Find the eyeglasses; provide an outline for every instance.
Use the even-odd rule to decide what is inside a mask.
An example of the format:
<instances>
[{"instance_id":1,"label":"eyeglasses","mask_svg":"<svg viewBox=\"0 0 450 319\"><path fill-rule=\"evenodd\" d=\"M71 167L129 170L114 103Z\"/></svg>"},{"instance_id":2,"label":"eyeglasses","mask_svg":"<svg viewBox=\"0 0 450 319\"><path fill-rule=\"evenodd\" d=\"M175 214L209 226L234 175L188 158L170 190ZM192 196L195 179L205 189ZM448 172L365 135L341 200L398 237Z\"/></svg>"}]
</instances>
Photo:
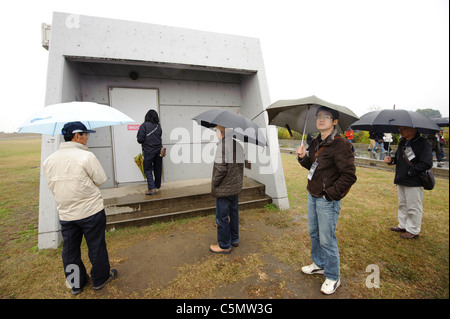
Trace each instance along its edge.
<instances>
[{"instance_id":1,"label":"eyeglasses","mask_svg":"<svg viewBox=\"0 0 450 319\"><path fill-rule=\"evenodd\" d=\"M325 119L330 119L334 118L330 115L325 115L321 116L316 116L315 118L316 120Z\"/></svg>"}]
</instances>

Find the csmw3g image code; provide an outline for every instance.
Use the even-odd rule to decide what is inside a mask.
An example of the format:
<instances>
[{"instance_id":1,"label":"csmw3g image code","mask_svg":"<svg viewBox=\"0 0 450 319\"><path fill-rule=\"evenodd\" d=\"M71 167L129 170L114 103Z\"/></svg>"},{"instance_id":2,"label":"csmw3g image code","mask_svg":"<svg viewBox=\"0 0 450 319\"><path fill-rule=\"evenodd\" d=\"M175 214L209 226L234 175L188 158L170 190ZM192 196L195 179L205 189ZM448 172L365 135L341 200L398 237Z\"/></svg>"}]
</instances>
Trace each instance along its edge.
<instances>
[{"instance_id":1,"label":"csmw3g image code","mask_svg":"<svg viewBox=\"0 0 450 319\"><path fill-rule=\"evenodd\" d=\"M219 312L223 314L272 314L272 304L263 304L259 303L255 304L247 303L240 304L236 303L231 303L221 304L219 308L209 306L201 305L197 305L193 306L183 303L183 305L177 306L176 313L179 314L201 314L206 317L211 312Z\"/></svg>"}]
</instances>

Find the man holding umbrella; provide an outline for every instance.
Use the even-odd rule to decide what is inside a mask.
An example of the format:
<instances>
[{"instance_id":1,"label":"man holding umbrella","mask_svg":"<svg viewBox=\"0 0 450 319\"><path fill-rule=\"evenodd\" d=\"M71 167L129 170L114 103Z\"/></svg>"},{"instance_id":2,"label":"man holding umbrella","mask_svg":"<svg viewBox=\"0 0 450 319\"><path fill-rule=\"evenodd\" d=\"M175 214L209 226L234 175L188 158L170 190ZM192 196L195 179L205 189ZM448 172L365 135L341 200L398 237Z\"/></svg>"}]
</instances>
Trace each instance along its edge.
<instances>
[{"instance_id":1,"label":"man holding umbrella","mask_svg":"<svg viewBox=\"0 0 450 319\"><path fill-rule=\"evenodd\" d=\"M308 222L311 241L311 255L313 263L302 268L302 272L309 274L323 274L327 277L321 288L321 292L325 294L333 294L340 285L340 263L338 246L335 231L340 210L340 201L347 193L356 180L353 148L351 143L338 135L335 127L338 123L339 117L339 112L323 106L316 111L316 125L320 133L311 143L308 155L303 144L297 150L298 160L301 165L309 170L307 188L309 192L308 199Z\"/></svg>"},{"instance_id":2,"label":"man holding umbrella","mask_svg":"<svg viewBox=\"0 0 450 319\"><path fill-rule=\"evenodd\" d=\"M96 131L88 130L82 122L70 122L65 124L62 130L65 141L56 152L49 156L43 164L43 168L49 188L53 194L57 204L63 240L62 258L65 274L68 281L73 280L71 292L75 295L81 293L89 278L82 260L80 246L84 235L89 251L89 257L92 264L91 274L94 290L100 289L117 276L117 270L111 269L105 239L106 218L102 195L98 187L107 181L107 177L100 163L96 157L86 146L89 134Z\"/></svg>"},{"instance_id":3,"label":"man holding umbrella","mask_svg":"<svg viewBox=\"0 0 450 319\"><path fill-rule=\"evenodd\" d=\"M424 138L420 134L416 128L410 127L402 126L398 128L402 137L396 153L394 157L386 156L384 160L388 165L396 165L394 181L398 188L398 226L390 228L392 231L401 232L401 237L405 239L414 239L418 237L421 229L421 225L423 209L422 203L423 195L422 182L420 176L421 173L431 168L433 164L432 159L432 151L430 143ZM409 165L408 161L413 164Z\"/></svg>"}]
</instances>

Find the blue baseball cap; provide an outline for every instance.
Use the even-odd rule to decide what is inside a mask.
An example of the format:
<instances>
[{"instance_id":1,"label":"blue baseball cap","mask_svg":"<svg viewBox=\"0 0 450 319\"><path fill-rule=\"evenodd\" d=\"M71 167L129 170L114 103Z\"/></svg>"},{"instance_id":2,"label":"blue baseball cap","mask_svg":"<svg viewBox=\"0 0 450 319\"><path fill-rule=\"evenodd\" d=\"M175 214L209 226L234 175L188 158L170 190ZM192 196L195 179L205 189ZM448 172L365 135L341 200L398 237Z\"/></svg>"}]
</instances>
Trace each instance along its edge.
<instances>
[{"instance_id":1,"label":"blue baseball cap","mask_svg":"<svg viewBox=\"0 0 450 319\"><path fill-rule=\"evenodd\" d=\"M77 121L73 122L69 122L65 124L61 131L62 135L72 134L77 133L83 133L85 132L90 133L94 133L97 131L93 130L88 130L86 126L81 122Z\"/></svg>"}]
</instances>

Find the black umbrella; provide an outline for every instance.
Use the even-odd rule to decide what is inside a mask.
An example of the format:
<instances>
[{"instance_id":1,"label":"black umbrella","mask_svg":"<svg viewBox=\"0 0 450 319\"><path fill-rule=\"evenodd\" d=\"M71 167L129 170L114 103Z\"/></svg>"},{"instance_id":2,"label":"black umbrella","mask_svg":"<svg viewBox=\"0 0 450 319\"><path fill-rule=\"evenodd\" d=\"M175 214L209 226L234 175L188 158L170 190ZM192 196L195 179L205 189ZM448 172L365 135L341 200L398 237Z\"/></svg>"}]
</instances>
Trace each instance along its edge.
<instances>
[{"instance_id":1,"label":"black umbrella","mask_svg":"<svg viewBox=\"0 0 450 319\"><path fill-rule=\"evenodd\" d=\"M439 127L449 127L449 119L447 118L432 118L431 120L436 123Z\"/></svg>"},{"instance_id":2,"label":"black umbrella","mask_svg":"<svg viewBox=\"0 0 450 319\"><path fill-rule=\"evenodd\" d=\"M362 115L360 119L351 125L352 129L357 130L361 130L372 131L378 133L399 133L398 127L412 127L418 129L419 132L424 133L435 133L440 130L438 125L424 115L418 112L399 109L386 109L382 110L374 111Z\"/></svg>"},{"instance_id":3,"label":"black umbrella","mask_svg":"<svg viewBox=\"0 0 450 319\"><path fill-rule=\"evenodd\" d=\"M211 109L191 118L201 125L208 128L213 128L219 125L226 128L232 129L233 131L232 135L245 142L249 142L257 145L266 146L267 144L263 134L259 133L259 128L256 124L240 114L234 113L226 110L216 109Z\"/></svg>"}]
</instances>

